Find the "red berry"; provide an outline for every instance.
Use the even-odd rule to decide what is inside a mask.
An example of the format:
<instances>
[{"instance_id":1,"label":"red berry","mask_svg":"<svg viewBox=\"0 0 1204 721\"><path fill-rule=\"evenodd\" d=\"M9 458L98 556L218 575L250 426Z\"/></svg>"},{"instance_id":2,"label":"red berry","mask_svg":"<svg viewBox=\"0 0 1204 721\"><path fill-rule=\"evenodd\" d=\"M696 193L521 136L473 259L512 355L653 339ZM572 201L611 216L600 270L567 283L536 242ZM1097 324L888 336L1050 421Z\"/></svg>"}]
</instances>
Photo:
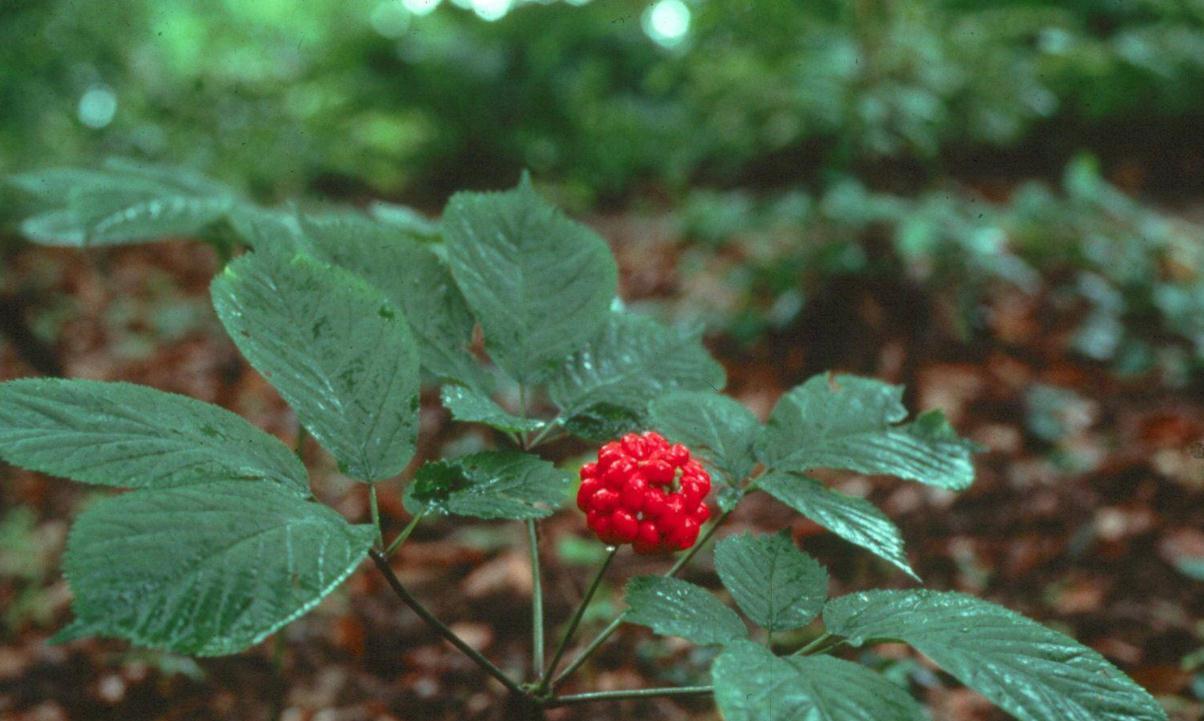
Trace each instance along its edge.
<instances>
[{"instance_id":1,"label":"red berry","mask_svg":"<svg viewBox=\"0 0 1204 721\"><path fill-rule=\"evenodd\" d=\"M686 516L685 507L685 498L683 493L678 492L676 493L668 494L666 498L666 507L662 514L662 516L670 520Z\"/></svg>"},{"instance_id":2,"label":"red berry","mask_svg":"<svg viewBox=\"0 0 1204 721\"><path fill-rule=\"evenodd\" d=\"M610 517L600 511L592 510L587 513L587 523L589 527L599 535L602 535L609 532L610 524Z\"/></svg>"},{"instance_id":3,"label":"red berry","mask_svg":"<svg viewBox=\"0 0 1204 721\"><path fill-rule=\"evenodd\" d=\"M627 510L633 513L639 513L644 507L648 489L648 484L641 476L635 475L630 478L623 487L621 494L621 502L623 507Z\"/></svg>"},{"instance_id":4,"label":"red berry","mask_svg":"<svg viewBox=\"0 0 1204 721\"><path fill-rule=\"evenodd\" d=\"M695 506L700 503L705 496L705 494L700 483L695 480L687 480L682 482L682 492L685 497L687 506Z\"/></svg>"},{"instance_id":5,"label":"red berry","mask_svg":"<svg viewBox=\"0 0 1204 721\"><path fill-rule=\"evenodd\" d=\"M621 441L621 446L624 452L634 459L643 459L647 454L648 449L645 439L635 433L624 435Z\"/></svg>"},{"instance_id":6,"label":"red berry","mask_svg":"<svg viewBox=\"0 0 1204 721\"><path fill-rule=\"evenodd\" d=\"M643 509L645 515L654 518L658 518L668 511L666 492L658 488L648 488L645 493Z\"/></svg>"},{"instance_id":7,"label":"red berry","mask_svg":"<svg viewBox=\"0 0 1204 721\"><path fill-rule=\"evenodd\" d=\"M623 484L630 476L635 469L634 464L625 459L618 459L609 466L605 473L604 478L607 485L612 488L620 488Z\"/></svg>"},{"instance_id":8,"label":"red berry","mask_svg":"<svg viewBox=\"0 0 1204 721\"><path fill-rule=\"evenodd\" d=\"M592 500L597 491L603 488L602 484L594 480L585 480L580 487L577 496L577 504L579 509L583 511L589 511L593 505Z\"/></svg>"},{"instance_id":9,"label":"red berry","mask_svg":"<svg viewBox=\"0 0 1204 721\"><path fill-rule=\"evenodd\" d=\"M639 531L640 523L630 512L621 509L614 512L611 517L611 524L614 536L622 543L629 543L635 540Z\"/></svg>"},{"instance_id":10,"label":"red berry","mask_svg":"<svg viewBox=\"0 0 1204 721\"><path fill-rule=\"evenodd\" d=\"M675 475L675 469L668 463L662 460L654 460L647 463L644 467L644 474L650 483L661 485L667 485L673 482Z\"/></svg>"},{"instance_id":11,"label":"red berry","mask_svg":"<svg viewBox=\"0 0 1204 721\"><path fill-rule=\"evenodd\" d=\"M654 522L649 520L645 520L640 522L636 541L649 546L656 546L661 540L661 535L659 530Z\"/></svg>"},{"instance_id":12,"label":"red berry","mask_svg":"<svg viewBox=\"0 0 1204 721\"><path fill-rule=\"evenodd\" d=\"M658 452L666 450L669 446L668 441L658 434L651 431L647 431L640 435L645 441L652 452Z\"/></svg>"},{"instance_id":13,"label":"red berry","mask_svg":"<svg viewBox=\"0 0 1204 721\"><path fill-rule=\"evenodd\" d=\"M684 550L692 546L696 540L700 529L700 525L695 519L687 517L667 535L667 542L679 550Z\"/></svg>"},{"instance_id":14,"label":"red berry","mask_svg":"<svg viewBox=\"0 0 1204 721\"><path fill-rule=\"evenodd\" d=\"M622 459L626 456L618 445L619 444L609 443L600 450L597 463L600 471L607 469L614 461Z\"/></svg>"},{"instance_id":15,"label":"red berry","mask_svg":"<svg viewBox=\"0 0 1204 721\"><path fill-rule=\"evenodd\" d=\"M595 493L590 507L604 513L609 513L617 508L619 504L620 498L619 494L615 491L609 488L603 488Z\"/></svg>"},{"instance_id":16,"label":"red berry","mask_svg":"<svg viewBox=\"0 0 1204 721\"><path fill-rule=\"evenodd\" d=\"M630 543L638 554L654 554L686 549L696 543L701 525L710 518L711 512L704 502L711 489L710 477L685 446L668 442L656 432L648 431L640 434L630 434L602 446L595 462L583 465L580 474L582 481L577 498L578 507L587 513L587 524L600 540L610 545Z\"/></svg>"}]
</instances>

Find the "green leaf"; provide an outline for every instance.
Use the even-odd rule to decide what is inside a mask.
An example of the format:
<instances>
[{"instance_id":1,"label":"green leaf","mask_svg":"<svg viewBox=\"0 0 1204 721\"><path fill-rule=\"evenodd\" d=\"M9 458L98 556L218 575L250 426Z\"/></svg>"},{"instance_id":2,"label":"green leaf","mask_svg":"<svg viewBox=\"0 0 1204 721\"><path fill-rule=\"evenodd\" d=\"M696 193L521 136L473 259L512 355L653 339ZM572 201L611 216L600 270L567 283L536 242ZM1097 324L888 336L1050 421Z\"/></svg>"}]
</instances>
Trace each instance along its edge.
<instances>
[{"instance_id":1,"label":"green leaf","mask_svg":"<svg viewBox=\"0 0 1204 721\"><path fill-rule=\"evenodd\" d=\"M570 476L550 463L530 454L513 451L490 451L424 464L417 472L405 495L406 508L412 513L431 511L445 514L488 519L524 520L548 517L562 504L570 486Z\"/></svg>"},{"instance_id":2,"label":"green leaf","mask_svg":"<svg viewBox=\"0 0 1204 721\"><path fill-rule=\"evenodd\" d=\"M545 423L536 419L526 419L507 412L488 396L478 390L455 384L449 384L442 387L441 398L443 404L457 421L466 422L481 423L506 432L516 433L539 430Z\"/></svg>"},{"instance_id":3,"label":"green leaf","mask_svg":"<svg viewBox=\"0 0 1204 721\"><path fill-rule=\"evenodd\" d=\"M552 364L583 345L601 326L617 287L617 268L606 243L588 228L571 220L537 194L526 177L515 190L499 193L458 193L449 201L443 217L443 230L452 274L483 328L487 350L495 363L522 384L538 379Z\"/></svg>"},{"instance_id":4,"label":"green leaf","mask_svg":"<svg viewBox=\"0 0 1204 721\"><path fill-rule=\"evenodd\" d=\"M233 654L254 644L313 607L355 569L376 536L372 526L353 526L327 507L304 500L275 484L240 481L218 481L185 487L137 491L98 501L83 512L71 531L64 565L74 596L75 622L58 637L58 641L94 634L122 638L137 645L197 655Z\"/></svg>"},{"instance_id":5,"label":"green leaf","mask_svg":"<svg viewBox=\"0 0 1204 721\"><path fill-rule=\"evenodd\" d=\"M1065 636L1005 608L959 593L927 591L872 591L836 598L825 607L824 619L829 631L859 645L874 639L902 640L916 648L958 679L1022 721L1165 721L1167 715L1150 695L1094 651Z\"/></svg>"},{"instance_id":6,"label":"green leaf","mask_svg":"<svg viewBox=\"0 0 1204 721\"><path fill-rule=\"evenodd\" d=\"M908 563L900 530L879 509L867 500L851 497L828 488L818 481L801 475L771 472L759 480L757 486L790 507L844 539L868 550L894 565L917 580L920 580Z\"/></svg>"},{"instance_id":7,"label":"green leaf","mask_svg":"<svg viewBox=\"0 0 1204 721\"><path fill-rule=\"evenodd\" d=\"M725 512L735 509L749 491L745 489L732 486L723 486L716 495L716 502L721 511Z\"/></svg>"},{"instance_id":8,"label":"green leaf","mask_svg":"<svg viewBox=\"0 0 1204 721\"><path fill-rule=\"evenodd\" d=\"M273 253L255 252L234 260L212 284L214 306L232 339L254 367L266 377L295 410L301 422L318 441L334 455L344 473L364 481L377 481L400 473L414 453L418 426L419 390L418 355L405 319L381 293L345 271L324 266L301 255L291 259Z\"/></svg>"},{"instance_id":9,"label":"green leaf","mask_svg":"<svg viewBox=\"0 0 1204 721\"><path fill-rule=\"evenodd\" d=\"M746 641L730 645L713 664L712 671L716 703L725 721L927 721L927 716L915 700L903 689L870 670L851 662L827 656L778 658L761 645Z\"/></svg>"},{"instance_id":10,"label":"green leaf","mask_svg":"<svg viewBox=\"0 0 1204 721\"><path fill-rule=\"evenodd\" d=\"M619 437L627 433L645 429L648 423L643 413L626 408L605 403L597 403L571 415L564 423L566 430L573 435L591 442L603 443Z\"/></svg>"},{"instance_id":11,"label":"green leaf","mask_svg":"<svg viewBox=\"0 0 1204 721\"><path fill-rule=\"evenodd\" d=\"M222 478L268 479L304 496L309 494L306 469L283 443L227 410L186 397L126 383L52 379L24 379L0 383L0 457L18 466L83 482L130 488L180 486Z\"/></svg>"},{"instance_id":12,"label":"green leaf","mask_svg":"<svg viewBox=\"0 0 1204 721\"><path fill-rule=\"evenodd\" d=\"M439 239L441 234L441 228L439 222L428 218L412 208L402 205L379 201L375 201L370 204L368 209L371 215L375 220L397 228L416 238L426 241L435 241Z\"/></svg>"},{"instance_id":13,"label":"green leaf","mask_svg":"<svg viewBox=\"0 0 1204 721\"><path fill-rule=\"evenodd\" d=\"M700 645L725 644L748 637L747 628L736 613L705 589L682 580L660 576L641 576L629 580L626 590L626 601L629 607L623 618L629 622L650 627L660 635L681 637Z\"/></svg>"},{"instance_id":14,"label":"green leaf","mask_svg":"<svg viewBox=\"0 0 1204 721\"><path fill-rule=\"evenodd\" d=\"M303 236L295 211L288 209L267 209L241 202L231 209L226 219L234 233L243 244L255 250L289 252L293 253L309 251L309 247Z\"/></svg>"},{"instance_id":15,"label":"green leaf","mask_svg":"<svg viewBox=\"0 0 1204 721\"><path fill-rule=\"evenodd\" d=\"M548 390L551 398L569 418L598 406L626 409L640 417L653 399L675 390L720 390L725 382L724 370L699 343L698 333L664 326L650 318L626 313L610 313L600 332L584 347L567 359L549 380Z\"/></svg>"},{"instance_id":16,"label":"green leaf","mask_svg":"<svg viewBox=\"0 0 1204 721\"><path fill-rule=\"evenodd\" d=\"M749 475L756 462L753 447L759 427L757 420L749 410L734 399L713 392L697 391L679 391L657 398L649 407L651 425L672 441L685 444L708 465L730 483L737 483Z\"/></svg>"},{"instance_id":17,"label":"green leaf","mask_svg":"<svg viewBox=\"0 0 1204 721\"><path fill-rule=\"evenodd\" d=\"M153 240L172 235L193 235L220 218L235 205L236 197L229 188L185 169L154 166L111 158L101 170L54 168L13 177L12 183L58 207L25 220L21 226L22 234L41 244L74 246L119 244Z\"/></svg>"},{"instance_id":18,"label":"green leaf","mask_svg":"<svg viewBox=\"0 0 1204 721\"><path fill-rule=\"evenodd\" d=\"M923 414L912 423L900 424L907 414L902 402L903 388L862 377L818 375L782 396L774 410L758 442L758 457L770 468L798 472L816 468L836 468L871 474L889 474L953 490L968 487L974 479L970 456L977 446L956 436L942 415L935 411Z\"/></svg>"},{"instance_id":19,"label":"green leaf","mask_svg":"<svg viewBox=\"0 0 1204 721\"><path fill-rule=\"evenodd\" d=\"M715 549L715 565L721 579L741 609L757 624L771 631L796 629L808 625L820 612L827 597L828 576L826 570L814 559L796 548L788 536L783 534L755 536L744 534L729 537L718 543Z\"/></svg>"},{"instance_id":20,"label":"green leaf","mask_svg":"<svg viewBox=\"0 0 1204 721\"><path fill-rule=\"evenodd\" d=\"M419 345L422 366L439 378L484 388L490 384L469 350L475 322L447 267L430 248L419 243L401 229L352 213L328 213L322 215L302 216L300 222L311 252L321 260L348 270L362 278L385 294L395 306L402 309Z\"/></svg>"}]
</instances>

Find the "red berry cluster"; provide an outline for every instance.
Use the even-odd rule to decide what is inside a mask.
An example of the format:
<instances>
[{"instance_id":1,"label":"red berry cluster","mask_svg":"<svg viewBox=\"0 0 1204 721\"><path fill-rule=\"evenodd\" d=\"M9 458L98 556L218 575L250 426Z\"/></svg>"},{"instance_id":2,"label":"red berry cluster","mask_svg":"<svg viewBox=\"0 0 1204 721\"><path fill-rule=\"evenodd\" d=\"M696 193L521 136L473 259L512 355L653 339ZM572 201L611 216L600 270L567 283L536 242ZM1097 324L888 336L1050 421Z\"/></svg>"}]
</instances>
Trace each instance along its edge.
<instances>
[{"instance_id":1,"label":"red berry cluster","mask_svg":"<svg viewBox=\"0 0 1204 721\"><path fill-rule=\"evenodd\" d=\"M628 434L601 447L597 461L585 464L580 470L581 484L577 499L578 507L587 514L588 525L604 543L611 545L630 543L638 554L653 554L690 548L697 539L700 527L711 515L704 501L711 488L710 476L684 446L670 443L659 434L650 431L642 434Z\"/></svg>"}]
</instances>

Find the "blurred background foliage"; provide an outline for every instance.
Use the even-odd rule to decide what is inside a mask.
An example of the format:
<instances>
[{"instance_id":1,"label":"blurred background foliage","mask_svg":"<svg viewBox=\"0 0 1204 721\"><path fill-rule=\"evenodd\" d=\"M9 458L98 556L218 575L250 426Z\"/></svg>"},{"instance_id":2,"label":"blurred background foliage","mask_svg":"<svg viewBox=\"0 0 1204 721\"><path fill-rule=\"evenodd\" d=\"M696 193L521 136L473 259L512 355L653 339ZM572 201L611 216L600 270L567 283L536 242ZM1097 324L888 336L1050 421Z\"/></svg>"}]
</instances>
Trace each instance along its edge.
<instances>
[{"instance_id":1,"label":"blurred background foliage","mask_svg":"<svg viewBox=\"0 0 1204 721\"><path fill-rule=\"evenodd\" d=\"M434 203L456 188L510 183L521 167L558 184L582 207L667 193L672 199L693 185L823 183L832 174L866 171L915 186L957 171L1006 174L1014 153L1053 173L1087 142L1113 151L1118 131L1129 130L1121 144L1165 146L1169 135L1190 139L1204 116L1204 4L1196 0L1004 0L987 4L962 0L825 0L795 4L773 0L632 0L528 2L521 0L257 0L133 0L116 4L45 0L11 0L0 11L0 62L8 72L0 90L0 153L10 170L117 154L196 166L268 200L315 191L339 195L374 194ZM1204 178L1204 158L1197 152L1163 169L1168 176Z\"/></svg>"}]
</instances>

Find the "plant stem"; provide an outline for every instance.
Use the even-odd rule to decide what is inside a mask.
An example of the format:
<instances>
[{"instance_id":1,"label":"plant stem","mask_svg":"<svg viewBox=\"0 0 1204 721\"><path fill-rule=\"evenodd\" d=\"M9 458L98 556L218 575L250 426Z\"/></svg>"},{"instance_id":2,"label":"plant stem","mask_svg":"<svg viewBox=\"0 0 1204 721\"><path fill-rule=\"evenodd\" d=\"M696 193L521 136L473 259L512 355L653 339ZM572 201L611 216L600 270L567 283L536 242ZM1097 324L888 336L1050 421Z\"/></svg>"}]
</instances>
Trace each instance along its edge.
<instances>
[{"instance_id":1,"label":"plant stem","mask_svg":"<svg viewBox=\"0 0 1204 721\"><path fill-rule=\"evenodd\" d=\"M542 679L544 675L544 646L545 648L543 597L541 577L537 527L535 520L526 520L529 546L533 589L532 614L533 629L532 634L532 655L533 679Z\"/></svg>"},{"instance_id":2,"label":"plant stem","mask_svg":"<svg viewBox=\"0 0 1204 721\"><path fill-rule=\"evenodd\" d=\"M608 624L573 660L560 674L555 677L552 683L553 687L561 683L586 661L617 629L622 623L627 612L623 612Z\"/></svg>"},{"instance_id":3,"label":"plant stem","mask_svg":"<svg viewBox=\"0 0 1204 721\"><path fill-rule=\"evenodd\" d=\"M625 618L626 610L609 624L580 652L563 672L556 676L552 684L554 686L562 682L586 661L589 656L617 630ZM711 525L707 531L689 551L678 559L670 569L663 575L667 577L675 576L701 549L711 539L718 528L732 514L733 508L722 513Z\"/></svg>"},{"instance_id":4,"label":"plant stem","mask_svg":"<svg viewBox=\"0 0 1204 721\"><path fill-rule=\"evenodd\" d=\"M373 484L369 486L369 495L370 509L372 524L375 526L377 535L377 544L379 548L384 548L385 546L379 508L376 486Z\"/></svg>"},{"instance_id":5,"label":"plant stem","mask_svg":"<svg viewBox=\"0 0 1204 721\"><path fill-rule=\"evenodd\" d=\"M618 547L613 547L598 570L575 612L540 683L536 694L545 692L550 684L552 676L582 619L589 604L596 592L605 573L618 553Z\"/></svg>"},{"instance_id":6,"label":"plant stem","mask_svg":"<svg viewBox=\"0 0 1204 721\"><path fill-rule=\"evenodd\" d=\"M546 423L543 429L532 439L528 445L528 448L532 448L537 446L544 441L547 436L552 430L556 428L561 416L558 415Z\"/></svg>"},{"instance_id":7,"label":"plant stem","mask_svg":"<svg viewBox=\"0 0 1204 721\"><path fill-rule=\"evenodd\" d=\"M528 417L528 413L526 389L525 384L520 383L518 387L520 408L520 415L525 421ZM519 432L520 444L523 450L527 450L531 447L528 441L528 433L525 429Z\"/></svg>"},{"instance_id":8,"label":"plant stem","mask_svg":"<svg viewBox=\"0 0 1204 721\"><path fill-rule=\"evenodd\" d=\"M825 632L811 642L791 654L792 655L816 655L822 653L827 653L835 649L844 644L846 640L828 632Z\"/></svg>"},{"instance_id":9,"label":"plant stem","mask_svg":"<svg viewBox=\"0 0 1204 721\"><path fill-rule=\"evenodd\" d=\"M666 577L671 577L676 575L683 567L689 563L692 559L710 540L718 529L727 519L735 508L723 512L691 548L675 562L673 566L663 575Z\"/></svg>"},{"instance_id":10,"label":"plant stem","mask_svg":"<svg viewBox=\"0 0 1204 721\"><path fill-rule=\"evenodd\" d=\"M832 637L830 633L825 632L804 646L795 651L792 655L806 655L826 642Z\"/></svg>"},{"instance_id":11,"label":"plant stem","mask_svg":"<svg viewBox=\"0 0 1204 721\"><path fill-rule=\"evenodd\" d=\"M419 523L425 517L426 509L417 514L411 519L407 525L391 543L385 548L384 553L386 557L391 556L395 551L399 547L406 541L413 532Z\"/></svg>"},{"instance_id":12,"label":"plant stem","mask_svg":"<svg viewBox=\"0 0 1204 721\"><path fill-rule=\"evenodd\" d=\"M594 692L559 696L547 700L544 706L553 707L599 701L633 699L678 696L705 695L713 693L713 686L689 686L687 687L668 687Z\"/></svg>"},{"instance_id":13,"label":"plant stem","mask_svg":"<svg viewBox=\"0 0 1204 721\"><path fill-rule=\"evenodd\" d=\"M424 621L438 632L446 640L475 662L485 671L496 679L512 693L524 697L529 697L528 693L479 652L468 644L440 621L403 586L390 565L385 555L376 549L371 549L369 554L375 564L384 576L390 587L400 599Z\"/></svg>"}]
</instances>

